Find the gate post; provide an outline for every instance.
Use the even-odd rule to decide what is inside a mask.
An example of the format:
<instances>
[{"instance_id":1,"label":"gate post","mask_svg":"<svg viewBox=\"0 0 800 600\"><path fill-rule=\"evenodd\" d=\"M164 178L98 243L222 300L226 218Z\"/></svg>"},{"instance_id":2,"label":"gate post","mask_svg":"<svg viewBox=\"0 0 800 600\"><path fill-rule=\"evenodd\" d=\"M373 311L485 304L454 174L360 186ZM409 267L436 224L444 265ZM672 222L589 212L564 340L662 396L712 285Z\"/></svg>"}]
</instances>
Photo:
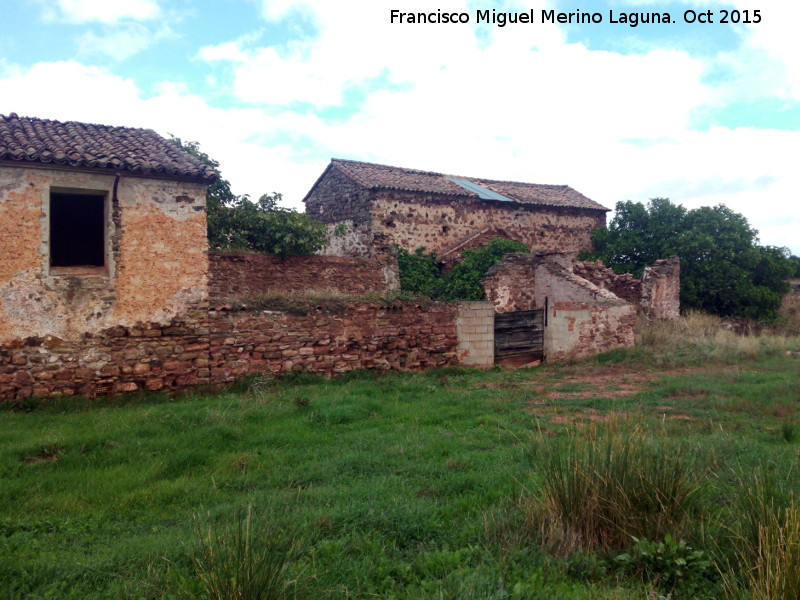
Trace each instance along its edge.
<instances>
[{"instance_id":1,"label":"gate post","mask_svg":"<svg viewBox=\"0 0 800 600\"><path fill-rule=\"evenodd\" d=\"M478 301L480 302L459 302L456 322L458 339L458 345L457 350L459 363L465 366L487 369L494 366L494 305L490 302Z\"/></svg>"}]
</instances>

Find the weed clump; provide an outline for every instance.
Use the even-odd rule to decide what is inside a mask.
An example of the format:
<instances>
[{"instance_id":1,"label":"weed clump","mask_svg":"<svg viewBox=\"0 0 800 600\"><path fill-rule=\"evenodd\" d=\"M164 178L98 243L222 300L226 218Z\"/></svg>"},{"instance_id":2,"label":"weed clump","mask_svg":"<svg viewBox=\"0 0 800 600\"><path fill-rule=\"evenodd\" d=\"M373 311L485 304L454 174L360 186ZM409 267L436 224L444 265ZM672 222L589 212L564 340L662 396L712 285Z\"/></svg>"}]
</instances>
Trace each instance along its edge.
<instances>
[{"instance_id":1,"label":"weed clump","mask_svg":"<svg viewBox=\"0 0 800 600\"><path fill-rule=\"evenodd\" d=\"M702 472L685 447L667 447L664 442L653 442L637 431L628 432L612 429L593 429L588 437L570 439L565 448L551 453L544 461L541 500L535 509L543 543L553 553L563 555L578 552L606 552L628 548L632 539L663 539L668 535L680 536L685 533L689 517L697 508L696 495L701 485Z\"/></svg>"},{"instance_id":2,"label":"weed clump","mask_svg":"<svg viewBox=\"0 0 800 600\"><path fill-rule=\"evenodd\" d=\"M204 598L211 600L278 600L296 597L289 576L297 550L294 538L272 526L254 521L252 505L245 511L239 511L232 526L219 528L209 525L204 526L198 525L198 548L192 560L195 572Z\"/></svg>"}]
</instances>

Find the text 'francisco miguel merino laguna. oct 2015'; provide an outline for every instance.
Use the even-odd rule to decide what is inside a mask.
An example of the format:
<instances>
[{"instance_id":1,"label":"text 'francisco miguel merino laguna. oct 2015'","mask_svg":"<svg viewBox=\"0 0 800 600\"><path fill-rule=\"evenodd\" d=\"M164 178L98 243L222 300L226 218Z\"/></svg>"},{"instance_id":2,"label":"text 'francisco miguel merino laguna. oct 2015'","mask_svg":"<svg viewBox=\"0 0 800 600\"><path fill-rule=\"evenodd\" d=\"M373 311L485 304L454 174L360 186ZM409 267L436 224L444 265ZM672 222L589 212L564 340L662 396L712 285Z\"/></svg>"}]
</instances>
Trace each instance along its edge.
<instances>
[{"instance_id":1,"label":"text 'francisco miguel merino laguna. oct 2015'","mask_svg":"<svg viewBox=\"0 0 800 600\"><path fill-rule=\"evenodd\" d=\"M495 9L475 10L472 14L468 12L450 12L439 9L423 12L407 12L396 9L390 9L390 23L414 25L419 24L489 24L501 27L512 24L598 24L602 23L619 24L635 27L645 24L666 24L677 23L700 24L756 24L762 21L762 11L758 9L750 10L713 10L689 9L679 15L664 11L660 12L625 12L610 10L606 13L585 11L579 9L572 12L561 12L543 9L537 15L535 10L512 12L499 11Z\"/></svg>"}]
</instances>

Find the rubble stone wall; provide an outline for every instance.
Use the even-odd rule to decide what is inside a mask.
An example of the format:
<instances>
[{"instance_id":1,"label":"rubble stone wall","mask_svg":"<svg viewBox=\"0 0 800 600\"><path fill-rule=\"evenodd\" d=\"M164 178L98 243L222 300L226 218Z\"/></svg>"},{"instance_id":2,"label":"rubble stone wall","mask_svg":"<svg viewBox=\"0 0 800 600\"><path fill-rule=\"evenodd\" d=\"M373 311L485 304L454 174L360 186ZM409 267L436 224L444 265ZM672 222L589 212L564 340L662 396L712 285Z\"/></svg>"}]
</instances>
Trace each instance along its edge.
<instances>
[{"instance_id":1,"label":"rubble stone wall","mask_svg":"<svg viewBox=\"0 0 800 600\"><path fill-rule=\"evenodd\" d=\"M375 235L375 245L385 247L395 244L410 250L420 247L440 253L482 228L486 227L506 232L510 238L526 244L533 250L545 250L561 252L575 252L591 249L591 234L594 228L605 225L605 212L579 209L537 206L478 200L471 201L464 198L396 191L382 191L377 193L371 209L371 228Z\"/></svg>"},{"instance_id":2,"label":"rubble stone wall","mask_svg":"<svg viewBox=\"0 0 800 600\"><path fill-rule=\"evenodd\" d=\"M52 336L32 337L0 343L0 400L21 400L32 396L39 397L81 394L89 397L142 390L178 390L200 385L225 384L245 375L303 370L330 375L361 369L416 371L460 363L478 366L491 365L493 312L489 303L403 303L395 305L363 302L331 303L299 311L195 311L168 323L145 322L132 326L120 326L68 340Z\"/></svg>"},{"instance_id":3,"label":"rubble stone wall","mask_svg":"<svg viewBox=\"0 0 800 600\"><path fill-rule=\"evenodd\" d=\"M205 186L200 184L122 176L116 184L116 200L114 196L115 176L59 169L0 166L0 343L22 337L52 337L64 340L76 340L86 333L93 334L117 325L132 326L138 322L166 323L189 310L207 303L207 279ZM90 193L104 198L105 266L92 268L54 268L50 266L50 194L52 190L73 193Z\"/></svg>"},{"instance_id":4,"label":"rubble stone wall","mask_svg":"<svg viewBox=\"0 0 800 600\"><path fill-rule=\"evenodd\" d=\"M484 289L486 299L492 303L495 311L499 313L532 310L542 307L537 306L534 291L535 273L539 258L528 254L509 254L491 268L481 282Z\"/></svg>"},{"instance_id":5,"label":"rubble stone wall","mask_svg":"<svg viewBox=\"0 0 800 600\"><path fill-rule=\"evenodd\" d=\"M209 295L212 301L259 297L268 295L292 293L331 293L355 296L385 293L399 288L399 274L396 260L390 256L374 259L355 257L311 256L296 256L283 259L273 256L253 254L209 254Z\"/></svg>"},{"instance_id":6,"label":"rubble stone wall","mask_svg":"<svg viewBox=\"0 0 800 600\"><path fill-rule=\"evenodd\" d=\"M599 261L579 261L574 264L573 270L575 274L588 280L600 288L609 290L617 296L636 306L640 306L642 295L642 281L627 273L619 275Z\"/></svg>"},{"instance_id":7,"label":"rubble stone wall","mask_svg":"<svg viewBox=\"0 0 800 600\"><path fill-rule=\"evenodd\" d=\"M649 318L671 320L680 318L680 260L676 255L670 258L658 260L652 266L646 267L643 274L641 304L642 309Z\"/></svg>"},{"instance_id":8,"label":"rubble stone wall","mask_svg":"<svg viewBox=\"0 0 800 600\"><path fill-rule=\"evenodd\" d=\"M342 174L336 166L332 166L321 178L311 194L305 199L306 213L311 217L326 224L341 223L346 222L356 226L370 221L370 209L369 205L370 193L354 182L352 178Z\"/></svg>"}]
</instances>

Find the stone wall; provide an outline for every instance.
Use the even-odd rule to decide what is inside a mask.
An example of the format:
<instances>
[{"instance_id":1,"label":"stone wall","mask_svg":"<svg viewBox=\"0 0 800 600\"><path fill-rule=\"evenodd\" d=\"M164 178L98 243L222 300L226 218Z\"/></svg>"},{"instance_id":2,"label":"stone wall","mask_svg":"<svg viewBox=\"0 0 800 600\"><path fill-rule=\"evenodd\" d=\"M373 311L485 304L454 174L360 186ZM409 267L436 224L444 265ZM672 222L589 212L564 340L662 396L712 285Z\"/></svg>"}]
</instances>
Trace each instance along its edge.
<instances>
[{"instance_id":1,"label":"stone wall","mask_svg":"<svg viewBox=\"0 0 800 600\"><path fill-rule=\"evenodd\" d=\"M70 340L47 336L13 340L0 344L0 400L19 400L32 396L42 397L81 394L89 397L141 390L177 390L205 384L224 384L244 375L302 370L330 375L357 369L389 369L413 371L461 363L481 367L492 366L492 311L489 303L402 303L394 305L359 302L341 303L307 307L294 311L195 311L169 323L144 323L133 326L119 326Z\"/></svg>"},{"instance_id":2,"label":"stone wall","mask_svg":"<svg viewBox=\"0 0 800 600\"><path fill-rule=\"evenodd\" d=\"M635 306L624 301L608 290L600 288L556 261L544 260L535 269L535 302L538 307L547 307L546 324L544 331L544 349L547 360L559 360L590 355L621 347L633 346L635 341L634 331L637 311Z\"/></svg>"},{"instance_id":3,"label":"stone wall","mask_svg":"<svg viewBox=\"0 0 800 600\"><path fill-rule=\"evenodd\" d=\"M541 307L536 306L534 290L534 283L535 271L539 261L538 257L528 254L509 254L491 268L480 282L484 289L486 299L493 304L495 312L502 313L507 312L533 310Z\"/></svg>"},{"instance_id":4,"label":"stone wall","mask_svg":"<svg viewBox=\"0 0 800 600\"><path fill-rule=\"evenodd\" d=\"M257 373L277 373L300 370L331 375L358 369L369 369L414 371L449 365L457 362L458 339L455 322L458 309L457 305L438 303L388 306L377 303L346 303L337 308L320 308L305 315L293 315L276 311L233 313L220 313L210 320L212 332L210 355L213 381L225 383L245 375Z\"/></svg>"},{"instance_id":5,"label":"stone wall","mask_svg":"<svg viewBox=\"0 0 800 600\"><path fill-rule=\"evenodd\" d=\"M646 267L643 273L641 307L644 313L650 318L671 320L680 318L680 260L676 255L670 258L658 260L652 266Z\"/></svg>"},{"instance_id":6,"label":"stone wall","mask_svg":"<svg viewBox=\"0 0 800 600\"><path fill-rule=\"evenodd\" d=\"M394 243L411 250L421 247L440 253L457 244L482 228L501 230L511 239L527 244L533 250L544 250L568 253L591 249L591 234L594 228L605 225L605 212L570 208L562 208L487 201L437 195L395 191L376 191L371 213L371 229L375 237L373 244L377 248L385 248Z\"/></svg>"},{"instance_id":7,"label":"stone wall","mask_svg":"<svg viewBox=\"0 0 800 600\"><path fill-rule=\"evenodd\" d=\"M51 337L63 340L76 340L86 333L93 334L117 325L132 326L139 321L165 323L191 309L204 306L207 301L207 280L205 186L200 184L124 176L115 183L115 176L71 170L0 166L0 343L21 337ZM69 193L87 193L102 198L104 209L104 265L100 267L50 267L50 198L51 190Z\"/></svg>"},{"instance_id":8,"label":"stone wall","mask_svg":"<svg viewBox=\"0 0 800 600\"><path fill-rule=\"evenodd\" d=\"M353 227L370 221L370 209L369 204L370 192L357 183L350 177L342 174L335 165L331 165L318 180L312 193L304 200L306 207L306 214L326 224L341 223L347 222Z\"/></svg>"},{"instance_id":9,"label":"stone wall","mask_svg":"<svg viewBox=\"0 0 800 600\"><path fill-rule=\"evenodd\" d=\"M642 281L627 273L619 275L599 261L577 261L572 269L575 274L588 280L600 288L609 290L615 295L638 307L641 303L642 291Z\"/></svg>"},{"instance_id":10,"label":"stone wall","mask_svg":"<svg viewBox=\"0 0 800 600\"><path fill-rule=\"evenodd\" d=\"M390 256L374 259L355 257L309 256L288 257L284 259L272 256L252 254L209 254L209 295L213 302L288 293L330 293L357 296L385 293L399 288L399 274L396 260Z\"/></svg>"}]
</instances>

